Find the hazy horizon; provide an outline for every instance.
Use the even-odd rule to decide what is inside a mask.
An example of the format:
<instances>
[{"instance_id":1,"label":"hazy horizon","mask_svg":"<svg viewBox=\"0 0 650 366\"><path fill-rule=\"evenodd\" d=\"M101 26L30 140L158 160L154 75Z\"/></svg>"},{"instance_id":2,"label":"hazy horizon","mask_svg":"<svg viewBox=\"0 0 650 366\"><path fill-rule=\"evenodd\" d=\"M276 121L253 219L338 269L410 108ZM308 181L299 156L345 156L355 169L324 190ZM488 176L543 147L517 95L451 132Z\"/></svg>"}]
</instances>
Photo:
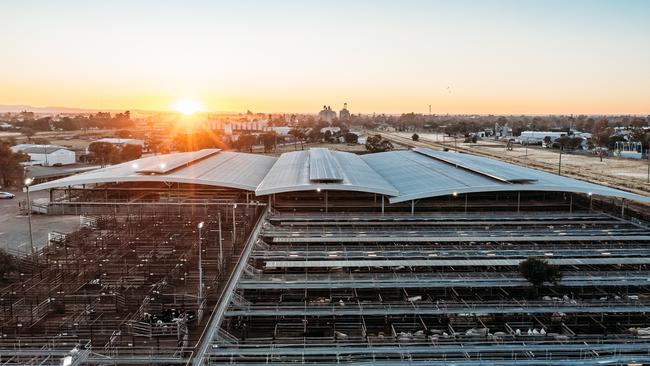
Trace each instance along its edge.
<instances>
[{"instance_id":1,"label":"hazy horizon","mask_svg":"<svg viewBox=\"0 0 650 366\"><path fill-rule=\"evenodd\" d=\"M43 106L21 105L0 105L0 113L18 113L23 111L46 114L76 114L106 112L114 113L123 112L127 110L138 113L180 113L171 109L151 110L124 107L122 108L86 108L63 106ZM571 115L576 116L582 115L589 116L634 116L645 117L650 116L650 113L640 113L636 114L624 113L522 113L435 113L433 111L431 115L442 116L442 115L457 116L467 115L486 116L567 116ZM401 112L355 112L352 114L371 115L375 113L378 115L389 115L398 116L402 114L412 113L428 115L428 112L403 111ZM317 115L318 111L301 112L283 111L250 111L255 114L259 113L264 114L288 114ZM203 114L232 114L236 115L240 114L244 114L248 111L202 111L196 113Z\"/></svg>"},{"instance_id":2,"label":"hazy horizon","mask_svg":"<svg viewBox=\"0 0 650 366\"><path fill-rule=\"evenodd\" d=\"M0 63L0 105L56 106L97 110L131 110L162 111L171 110L179 99L197 101L205 111L225 112L316 113L325 104L338 111L346 101L352 113L428 113L429 104L433 114L502 114L513 115L583 114L596 115L650 115L650 2L638 0L614 1L452 1L354 1L302 2L298 1L254 2L197 1L179 2L138 1L88 2L77 0L42 2L27 0L3 5L0 14L0 45L4 51Z\"/></svg>"}]
</instances>

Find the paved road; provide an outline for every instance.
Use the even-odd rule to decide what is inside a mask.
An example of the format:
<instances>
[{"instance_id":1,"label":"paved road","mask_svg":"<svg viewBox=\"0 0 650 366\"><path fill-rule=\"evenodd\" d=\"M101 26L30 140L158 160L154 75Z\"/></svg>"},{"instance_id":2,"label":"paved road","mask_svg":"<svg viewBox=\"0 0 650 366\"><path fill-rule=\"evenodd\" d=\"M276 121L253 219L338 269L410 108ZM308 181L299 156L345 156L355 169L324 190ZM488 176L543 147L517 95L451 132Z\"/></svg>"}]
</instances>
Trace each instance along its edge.
<instances>
[{"instance_id":1,"label":"paved road","mask_svg":"<svg viewBox=\"0 0 650 366\"><path fill-rule=\"evenodd\" d=\"M3 191L8 191L17 195L15 199L0 200L0 248L4 249L9 248L25 252L29 252L30 248L29 240L28 221L27 217L20 215L19 202L25 202L26 198L24 193L16 190L7 190L3 189ZM80 220L78 216L60 216L32 215L34 246L37 248L44 246L47 242L48 233L52 231L67 232L71 232L79 228L79 224ZM32 199L47 198L47 191L39 191L31 195Z\"/></svg>"}]
</instances>

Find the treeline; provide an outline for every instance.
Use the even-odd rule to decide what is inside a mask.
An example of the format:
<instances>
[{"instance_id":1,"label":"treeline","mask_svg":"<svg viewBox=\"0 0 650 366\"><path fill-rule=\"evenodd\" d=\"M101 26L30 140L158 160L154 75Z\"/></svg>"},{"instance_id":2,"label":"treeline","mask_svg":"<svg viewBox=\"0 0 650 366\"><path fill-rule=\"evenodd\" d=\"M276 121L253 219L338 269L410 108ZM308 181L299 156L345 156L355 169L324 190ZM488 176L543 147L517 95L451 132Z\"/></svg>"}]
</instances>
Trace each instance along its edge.
<instances>
[{"instance_id":1,"label":"treeline","mask_svg":"<svg viewBox=\"0 0 650 366\"><path fill-rule=\"evenodd\" d=\"M442 132L456 134L463 134L487 128L494 128L496 122L502 126L506 124L512 128L515 135L519 135L523 130L554 131L566 131L570 129L588 132L592 130L599 121L607 120L610 127L631 127L648 125L648 119L636 116L601 116L573 115L558 115L536 116L527 115L511 116L485 115L428 115L412 113L398 115L386 115L382 114L370 116L352 115L349 121L351 125L360 126L371 129L384 125L390 126L400 131L436 130Z\"/></svg>"},{"instance_id":2,"label":"treeline","mask_svg":"<svg viewBox=\"0 0 650 366\"><path fill-rule=\"evenodd\" d=\"M117 145L105 142L92 142L88 148L89 156L86 158L88 162L99 164L103 167L110 164L116 164L132 160L139 159L142 155L142 148L140 145L130 144Z\"/></svg>"},{"instance_id":3,"label":"treeline","mask_svg":"<svg viewBox=\"0 0 650 366\"><path fill-rule=\"evenodd\" d=\"M19 185L22 181L24 174L23 166L19 163L31 160L27 154L20 152L13 152L10 148L13 144L8 141L0 141L0 185L5 187Z\"/></svg>"},{"instance_id":4,"label":"treeline","mask_svg":"<svg viewBox=\"0 0 650 366\"><path fill-rule=\"evenodd\" d=\"M39 118L35 118L33 113L22 114L22 120L15 118L5 119L0 122L5 122L21 128L22 131L48 131L57 130L72 131L92 128L105 129L117 129L130 128L134 126L134 122L131 120L130 111L127 111L113 115L108 112L99 112L95 114L85 115L65 116L61 118L43 117Z\"/></svg>"}]
</instances>

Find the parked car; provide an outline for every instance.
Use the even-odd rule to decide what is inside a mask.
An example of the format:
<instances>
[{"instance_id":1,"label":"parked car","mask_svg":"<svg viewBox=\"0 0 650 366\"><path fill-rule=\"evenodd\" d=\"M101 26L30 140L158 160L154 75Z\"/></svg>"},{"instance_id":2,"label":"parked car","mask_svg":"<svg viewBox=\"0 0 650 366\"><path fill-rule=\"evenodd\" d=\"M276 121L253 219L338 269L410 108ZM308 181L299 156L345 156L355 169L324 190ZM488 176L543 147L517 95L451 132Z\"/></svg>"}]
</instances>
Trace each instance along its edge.
<instances>
[{"instance_id":1,"label":"parked car","mask_svg":"<svg viewBox=\"0 0 650 366\"><path fill-rule=\"evenodd\" d=\"M12 199L16 196L14 194L7 192L0 192L0 199Z\"/></svg>"}]
</instances>

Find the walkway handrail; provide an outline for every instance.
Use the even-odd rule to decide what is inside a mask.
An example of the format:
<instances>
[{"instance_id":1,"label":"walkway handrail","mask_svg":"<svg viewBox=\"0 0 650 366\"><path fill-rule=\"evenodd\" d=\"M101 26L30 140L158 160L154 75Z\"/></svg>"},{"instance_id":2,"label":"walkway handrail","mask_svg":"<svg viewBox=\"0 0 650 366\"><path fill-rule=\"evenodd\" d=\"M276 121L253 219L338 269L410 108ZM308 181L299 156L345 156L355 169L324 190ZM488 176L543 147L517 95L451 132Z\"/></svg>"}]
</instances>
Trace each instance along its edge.
<instances>
[{"instance_id":1,"label":"walkway handrail","mask_svg":"<svg viewBox=\"0 0 650 366\"><path fill-rule=\"evenodd\" d=\"M209 349L212 342L220 326L224 315L230 303L231 297L242 274L248 263L249 258L255 245L255 242L262 229L264 223L267 217L266 209L260 216L254 228L251 232L247 240L246 244L239 257L235 268L229 278L226 286L222 292L220 298L211 315L207 325L206 325L197 345L198 349L194 352L192 365L197 366L202 364L205 355Z\"/></svg>"}]
</instances>

